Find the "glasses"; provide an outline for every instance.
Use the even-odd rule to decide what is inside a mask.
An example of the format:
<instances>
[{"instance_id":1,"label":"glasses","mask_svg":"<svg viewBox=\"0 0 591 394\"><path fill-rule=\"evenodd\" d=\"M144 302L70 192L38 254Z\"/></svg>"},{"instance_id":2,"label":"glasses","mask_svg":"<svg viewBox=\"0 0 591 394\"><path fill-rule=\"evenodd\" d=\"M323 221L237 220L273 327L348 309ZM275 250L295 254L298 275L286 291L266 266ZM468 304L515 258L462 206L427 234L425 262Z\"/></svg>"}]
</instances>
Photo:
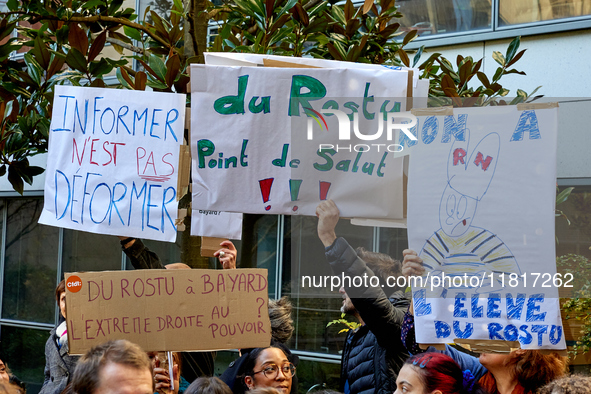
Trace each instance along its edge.
<instances>
[{"instance_id":1,"label":"glasses","mask_svg":"<svg viewBox=\"0 0 591 394\"><path fill-rule=\"evenodd\" d=\"M261 370L253 373L253 375L257 374L262 372L266 378L271 379L275 379L278 377L280 368L283 375L287 378L291 378L295 375L296 367L292 363L288 363L279 368L276 364L270 364L266 366Z\"/></svg>"}]
</instances>

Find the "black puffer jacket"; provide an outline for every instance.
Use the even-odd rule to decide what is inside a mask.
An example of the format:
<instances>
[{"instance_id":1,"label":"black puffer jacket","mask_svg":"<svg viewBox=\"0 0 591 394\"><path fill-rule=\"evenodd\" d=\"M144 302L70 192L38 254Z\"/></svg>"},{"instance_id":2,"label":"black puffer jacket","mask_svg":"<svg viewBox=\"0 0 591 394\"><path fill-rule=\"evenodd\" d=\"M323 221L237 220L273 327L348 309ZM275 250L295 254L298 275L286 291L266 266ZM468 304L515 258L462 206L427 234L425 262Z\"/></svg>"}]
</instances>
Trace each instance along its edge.
<instances>
[{"instance_id":1,"label":"black puffer jacket","mask_svg":"<svg viewBox=\"0 0 591 394\"><path fill-rule=\"evenodd\" d=\"M365 325L354 331L349 332L342 355L341 378L341 391L352 394L392 394L396 387L395 383L398 372L409 355L401 341L401 325L404 319L404 314L408 308L410 301L402 292L396 291L389 300L381 287L350 287L345 283L345 289L362 319ZM338 238L326 251L326 257L336 275L358 276L362 278L367 274L367 278L375 275L358 256L354 249L342 238Z\"/></svg>"}]
</instances>

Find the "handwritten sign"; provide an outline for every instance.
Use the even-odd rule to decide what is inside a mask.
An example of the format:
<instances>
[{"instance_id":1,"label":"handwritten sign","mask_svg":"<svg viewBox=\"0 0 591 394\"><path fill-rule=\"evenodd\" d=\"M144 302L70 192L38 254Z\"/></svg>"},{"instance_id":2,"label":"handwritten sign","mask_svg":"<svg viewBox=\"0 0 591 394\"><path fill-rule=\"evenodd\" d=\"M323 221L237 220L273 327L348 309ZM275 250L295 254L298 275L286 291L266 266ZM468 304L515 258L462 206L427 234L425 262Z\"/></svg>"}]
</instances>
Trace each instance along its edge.
<instances>
[{"instance_id":1,"label":"handwritten sign","mask_svg":"<svg viewBox=\"0 0 591 394\"><path fill-rule=\"evenodd\" d=\"M49 151L46 175L44 208L39 223L97 233L132 236L174 242L176 238L177 190L179 147L183 140L185 95L151 92L57 86L53 106L53 116L50 129Z\"/></svg>"},{"instance_id":2,"label":"handwritten sign","mask_svg":"<svg viewBox=\"0 0 591 394\"><path fill-rule=\"evenodd\" d=\"M71 354L82 354L93 346L112 339L126 339L138 344L146 351L175 351L216 350L268 346L270 342L270 323L268 313L268 296L267 269L241 269L237 270L152 270L122 271L66 274L68 339Z\"/></svg>"},{"instance_id":3,"label":"handwritten sign","mask_svg":"<svg viewBox=\"0 0 591 394\"><path fill-rule=\"evenodd\" d=\"M376 218L402 218L402 161L394 157L398 149L394 140L399 128L394 123L394 115L404 110L409 83L407 71L386 69L304 69L253 67L233 67L193 65L191 71L192 130L193 208L232 212L313 215L319 202L327 198L338 199L342 216Z\"/></svg>"},{"instance_id":4,"label":"handwritten sign","mask_svg":"<svg viewBox=\"0 0 591 394\"><path fill-rule=\"evenodd\" d=\"M410 153L408 211L409 246L418 252L428 273L412 285L418 341L422 343L447 343L456 338L519 341L522 348L565 348L559 309L557 286L569 283L556 275L554 225L557 122L558 109L550 104L527 108L514 106L458 109L445 116L419 115L418 124L411 130L419 138L415 142L404 138L399 141Z\"/></svg>"}]
</instances>

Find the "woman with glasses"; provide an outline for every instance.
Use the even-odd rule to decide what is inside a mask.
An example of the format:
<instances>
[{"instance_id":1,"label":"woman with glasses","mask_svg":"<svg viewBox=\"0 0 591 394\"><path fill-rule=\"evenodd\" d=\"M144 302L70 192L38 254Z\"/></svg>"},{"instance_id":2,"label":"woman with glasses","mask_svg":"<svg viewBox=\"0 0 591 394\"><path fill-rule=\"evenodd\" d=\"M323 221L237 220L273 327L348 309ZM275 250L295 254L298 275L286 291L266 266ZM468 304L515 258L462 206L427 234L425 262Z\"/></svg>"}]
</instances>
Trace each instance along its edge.
<instances>
[{"instance_id":1,"label":"woman with glasses","mask_svg":"<svg viewBox=\"0 0 591 394\"><path fill-rule=\"evenodd\" d=\"M234 394L243 394L249 390L261 388L273 388L279 391L280 394L290 394L293 386L296 368L293 363L294 357L286 346L280 343L273 342L270 347L262 348L256 348L242 351L242 357L232 363L226 372L220 378L230 386Z\"/></svg>"}]
</instances>

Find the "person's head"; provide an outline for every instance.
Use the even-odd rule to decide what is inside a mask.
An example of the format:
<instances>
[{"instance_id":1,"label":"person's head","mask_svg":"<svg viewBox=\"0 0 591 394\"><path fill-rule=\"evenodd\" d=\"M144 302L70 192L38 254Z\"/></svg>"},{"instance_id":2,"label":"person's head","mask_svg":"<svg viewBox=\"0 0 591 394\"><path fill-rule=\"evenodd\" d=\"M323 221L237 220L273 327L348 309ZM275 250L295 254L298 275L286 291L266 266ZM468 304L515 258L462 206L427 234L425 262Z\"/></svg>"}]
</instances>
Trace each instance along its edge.
<instances>
[{"instance_id":1,"label":"person's head","mask_svg":"<svg viewBox=\"0 0 591 394\"><path fill-rule=\"evenodd\" d=\"M466 386L470 392L474 384L474 379L469 372L463 372L458 364L450 357L444 354L436 352L429 352L418 355L412 357L407 360L399 372L396 382L396 389L395 394L461 394L466 392Z\"/></svg>"},{"instance_id":2,"label":"person's head","mask_svg":"<svg viewBox=\"0 0 591 394\"><path fill-rule=\"evenodd\" d=\"M186 269L190 269L192 268L188 265L183 263L173 263L165 265L165 269L171 270Z\"/></svg>"},{"instance_id":3,"label":"person's head","mask_svg":"<svg viewBox=\"0 0 591 394\"><path fill-rule=\"evenodd\" d=\"M549 383L542 387L538 392L538 394L587 394L591 389L591 376L576 375L564 376Z\"/></svg>"},{"instance_id":4,"label":"person's head","mask_svg":"<svg viewBox=\"0 0 591 394\"><path fill-rule=\"evenodd\" d=\"M56 288L55 293L56 303L57 301L61 313L64 318L66 317L66 293L65 280L62 280L58 285Z\"/></svg>"},{"instance_id":5,"label":"person's head","mask_svg":"<svg viewBox=\"0 0 591 394\"><path fill-rule=\"evenodd\" d=\"M193 382L184 392L186 394L232 394L232 391L226 383L216 377L200 377Z\"/></svg>"},{"instance_id":6,"label":"person's head","mask_svg":"<svg viewBox=\"0 0 591 394\"><path fill-rule=\"evenodd\" d=\"M555 353L545 354L538 350L533 350L517 349L508 354L502 354L482 353L479 359L481 364L487 368L494 375L496 370L510 368L512 375L527 391L535 391L549 382L558 378L566 374L568 362L568 358Z\"/></svg>"},{"instance_id":7,"label":"person's head","mask_svg":"<svg viewBox=\"0 0 591 394\"><path fill-rule=\"evenodd\" d=\"M357 255L361 258L379 279L380 285L388 297L395 291L400 289L396 284L396 279L402 275L402 266L401 262L384 253L371 252L362 247L358 247L356 250ZM388 280L389 276L393 279Z\"/></svg>"},{"instance_id":8,"label":"person's head","mask_svg":"<svg viewBox=\"0 0 591 394\"><path fill-rule=\"evenodd\" d=\"M256 348L251 350L245 360L241 368L243 372L239 377L243 385L245 391L257 388L271 387L277 389L282 394L290 394L292 383L292 379L295 374L295 367L291 361L286 348L281 343L277 343L265 348Z\"/></svg>"},{"instance_id":9,"label":"person's head","mask_svg":"<svg viewBox=\"0 0 591 394\"><path fill-rule=\"evenodd\" d=\"M93 348L80 358L73 375L72 382L73 391L77 394L154 394L154 383L150 361L144 351L137 345L125 340L117 340L104 343Z\"/></svg>"},{"instance_id":10,"label":"person's head","mask_svg":"<svg viewBox=\"0 0 591 394\"><path fill-rule=\"evenodd\" d=\"M396 278L402 275L401 263L390 256L383 253L371 252L362 247L358 247L356 250L357 255L363 260L379 280L379 284L384 290L387 296L389 296L395 291L400 289L396 285ZM344 287L340 287L339 291L343 299L343 304L341 308L341 312L353 315L357 314L355 307ZM388 280L389 276L395 279ZM369 285L375 285L370 281Z\"/></svg>"},{"instance_id":11,"label":"person's head","mask_svg":"<svg viewBox=\"0 0 591 394\"><path fill-rule=\"evenodd\" d=\"M10 382L9 381L10 377L9 374L9 370L5 363L4 364L3 360L0 360L0 381Z\"/></svg>"},{"instance_id":12,"label":"person's head","mask_svg":"<svg viewBox=\"0 0 591 394\"><path fill-rule=\"evenodd\" d=\"M291 338L294 329L293 322L291 317L292 305L287 297L283 297L277 300L269 299L268 306L269 316L271 324L271 331L272 339L278 342L285 343Z\"/></svg>"}]
</instances>

